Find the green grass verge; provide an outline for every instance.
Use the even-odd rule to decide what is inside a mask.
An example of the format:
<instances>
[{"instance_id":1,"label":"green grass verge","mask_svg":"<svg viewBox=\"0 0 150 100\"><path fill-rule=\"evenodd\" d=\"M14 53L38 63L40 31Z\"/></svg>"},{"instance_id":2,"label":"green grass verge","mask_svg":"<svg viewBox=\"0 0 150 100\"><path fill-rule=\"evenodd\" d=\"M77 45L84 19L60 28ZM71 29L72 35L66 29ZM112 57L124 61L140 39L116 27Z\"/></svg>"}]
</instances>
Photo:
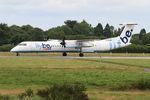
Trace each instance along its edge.
<instances>
[{"instance_id":1,"label":"green grass verge","mask_svg":"<svg viewBox=\"0 0 150 100\"><path fill-rule=\"evenodd\" d=\"M29 87L35 90L41 88L51 85L55 83L64 83L66 82L71 83L78 82L82 83L88 88L87 92L92 100L100 100L105 98L106 96L112 99L122 100L121 98L131 99L135 98L135 96L139 98L144 98L143 100L147 99L148 100L150 98L149 96L150 92L148 91L147 91L143 93L139 93L137 90L134 95L130 92L126 94L124 94L124 92L115 93L117 92L110 91L110 89L118 88L121 86L129 86L134 83L141 79L145 79L146 80L150 79L150 72L145 72L144 69L150 67L150 60L148 59L139 59L141 60L135 59L58 59L39 57L4 57L0 58L0 93L9 94L16 94L21 92Z\"/></svg>"},{"instance_id":2,"label":"green grass verge","mask_svg":"<svg viewBox=\"0 0 150 100\"><path fill-rule=\"evenodd\" d=\"M126 60L118 60L100 59L102 60L96 59L59 59L39 58L0 58L0 88L3 89L11 89L34 86L36 87L41 86L49 85L55 83L71 82L70 83L76 82L80 82L84 83L87 87L93 87L110 88L115 87L122 84L129 84L136 81L137 80L143 78L149 79L150 77L150 73L148 73L144 72L143 67L148 67L149 61L150 60L140 60L141 68L137 63L133 63L128 65L128 63L136 61L134 59Z\"/></svg>"},{"instance_id":3,"label":"green grass verge","mask_svg":"<svg viewBox=\"0 0 150 100\"><path fill-rule=\"evenodd\" d=\"M138 67L143 68L141 67L146 68L150 68L150 59L110 59L108 60L107 58L106 60L102 60L103 63L112 64L123 65L135 67Z\"/></svg>"}]
</instances>

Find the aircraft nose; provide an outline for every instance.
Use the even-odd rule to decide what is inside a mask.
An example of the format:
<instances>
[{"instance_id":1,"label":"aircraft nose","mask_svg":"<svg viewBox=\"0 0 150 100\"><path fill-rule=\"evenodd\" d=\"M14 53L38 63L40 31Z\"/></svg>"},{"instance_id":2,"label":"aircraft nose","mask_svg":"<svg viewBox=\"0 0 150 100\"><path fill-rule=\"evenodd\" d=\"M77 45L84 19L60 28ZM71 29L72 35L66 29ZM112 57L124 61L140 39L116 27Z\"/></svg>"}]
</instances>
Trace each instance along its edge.
<instances>
[{"instance_id":1,"label":"aircraft nose","mask_svg":"<svg viewBox=\"0 0 150 100\"><path fill-rule=\"evenodd\" d=\"M10 52L15 52L15 50L16 52L15 47L11 49Z\"/></svg>"}]
</instances>

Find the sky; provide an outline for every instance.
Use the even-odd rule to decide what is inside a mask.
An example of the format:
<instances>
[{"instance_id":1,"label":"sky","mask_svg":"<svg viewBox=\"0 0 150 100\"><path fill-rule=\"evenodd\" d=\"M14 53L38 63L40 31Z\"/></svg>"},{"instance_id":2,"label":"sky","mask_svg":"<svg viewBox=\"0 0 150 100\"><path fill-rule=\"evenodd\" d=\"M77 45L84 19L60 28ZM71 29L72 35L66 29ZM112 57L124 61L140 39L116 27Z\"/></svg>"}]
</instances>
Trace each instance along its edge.
<instances>
[{"instance_id":1,"label":"sky","mask_svg":"<svg viewBox=\"0 0 150 100\"><path fill-rule=\"evenodd\" d=\"M15 24L20 26L29 24L33 26L34 27L38 27L44 29L42 30L46 30L50 28L59 26L64 25L64 21L69 20L76 20L80 22L83 20L85 20L89 23L94 27L99 23L100 23L104 26L108 23L111 25L115 26L115 28L118 28L120 23L130 22L134 22L138 23L138 25L135 30L135 32L140 32L141 28L145 28L149 33L150 31L150 21L149 23L150 15L150 11L149 13L150 5L150 0L0 0L0 23L5 23L9 25L9 26Z\"/></svg>"}]
</instances>

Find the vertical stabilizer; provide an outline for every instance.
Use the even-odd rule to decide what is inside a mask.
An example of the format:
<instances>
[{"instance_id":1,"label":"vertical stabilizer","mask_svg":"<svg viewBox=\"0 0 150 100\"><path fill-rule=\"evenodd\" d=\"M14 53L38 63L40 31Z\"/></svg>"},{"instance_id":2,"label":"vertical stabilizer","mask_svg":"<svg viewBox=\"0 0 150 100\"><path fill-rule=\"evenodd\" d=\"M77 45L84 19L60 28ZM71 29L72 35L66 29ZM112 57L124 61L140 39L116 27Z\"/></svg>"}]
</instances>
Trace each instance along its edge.
<instances>
[{"instance_id":1,"label":"vertical stabilizer","mask_svg":"<svg viewBox=\"0 0 150 100\"><path fill-rule=\"evenodd\" d=\"M125 24L119 24L124 26L124 29L121 34L120 37L121 42L123 42L125 44L131 43L130 42L132 36L133 30L135 25L138 25L134 23L127 23Z\"/></svg>"}]
</instances>

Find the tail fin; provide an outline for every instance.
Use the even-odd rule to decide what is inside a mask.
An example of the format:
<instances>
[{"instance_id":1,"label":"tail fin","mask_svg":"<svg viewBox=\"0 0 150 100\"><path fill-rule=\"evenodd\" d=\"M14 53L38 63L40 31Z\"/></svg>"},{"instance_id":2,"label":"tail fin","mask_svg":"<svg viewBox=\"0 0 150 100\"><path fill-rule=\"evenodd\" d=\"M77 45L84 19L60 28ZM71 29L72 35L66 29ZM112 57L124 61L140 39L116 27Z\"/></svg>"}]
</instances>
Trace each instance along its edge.
<instances>
[{"instance_id":1,"label":"tail fin","mask_svg":"<svg viewBox=\"0 0 150 100\"><path fill-rule=\"evenodd\" d=\"M125 44L130 43L130 42L132 35L133 30L135 25L138 25L134 23L128 23L124 24L119 24L122 25L125 27L120 36L120 40Z\"/></svg>"}]
</instances>

